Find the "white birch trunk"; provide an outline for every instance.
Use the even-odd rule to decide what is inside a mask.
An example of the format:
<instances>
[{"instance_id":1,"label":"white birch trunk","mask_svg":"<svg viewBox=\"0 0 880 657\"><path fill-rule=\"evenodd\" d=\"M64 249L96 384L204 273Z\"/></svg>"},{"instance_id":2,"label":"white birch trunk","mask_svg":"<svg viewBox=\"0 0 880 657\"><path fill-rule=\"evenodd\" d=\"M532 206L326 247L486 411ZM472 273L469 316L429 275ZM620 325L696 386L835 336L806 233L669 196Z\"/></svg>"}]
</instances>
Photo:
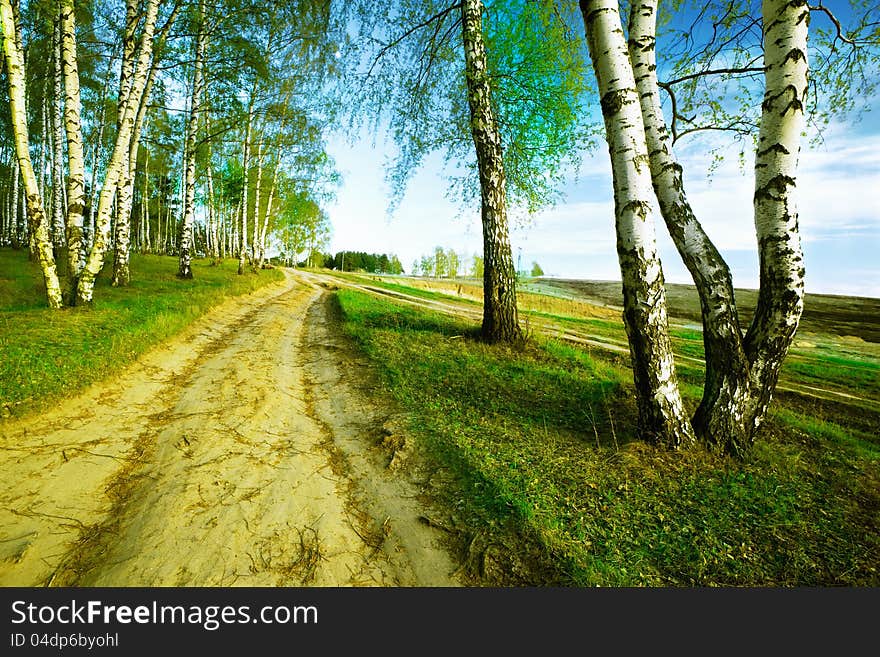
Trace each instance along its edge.
<instances>
[{"instance_id":1,"label":"white birch trunk","mask_svg":"<svg viewBox=\"0 0 880 657\"><path fill-rule=\"evenodd\" d=\"M111 285L115 287L127 286L130 282L129 254L130 250L131 212L133 193L132 184L131 143L128 148L129 153L119 175L116 193L116 216L113 241L114 251ZM117 133L121 132L127 103L134 102L132 95L136 48L135 32L139 17L136 0L126 0L126 21L123 39L122 58L120 66L119 91L117 106ZM130 140L133 142L135 129L133 128ZM150 69L152 75L153 67L152 63Z\"/></svg>"},{"instance_id":2,"label":"white birch trunk","mask_svg":"<svg viewBox=\"0 0 880 657\"><path fill-rule=\"evenodd\" d=\"M642 436L674 448L694 442L693 432L679 392L669 337L664 283L651 210L652 186L646 140L638 95L616 1L593 0L580 3L587 35L588 46L598 84L612 167L618 256L622 275L624 304L624 320L629 342L639 414L638 425Z\"/></svg>"},{"instance_id":3,"label":"white birch trunk","mask_svg":"<svg viewBox=\"0 0 880 657\"><path fill-rule=\"evenodd\" d=\"M148 0L143 32L128 100L125 104L115 146L108 164L104 182L99 199L96 220L95 240L80 279L77 296L78 303L90 304L92 300L94 283L104 264L104 257L109 239L110 219L114 197L124 169L128 167L130 143L140 97L145 87L152 54L154 32L159 0Z\"/></svg>"},{"instance_id":4,"label":"white birch trunk","mask_svg":"<svg viewBox=\"0 0 880 657\"><path fill-rule=\"evenodd\" d=\"M156 215L157 219L157 225L155 245L155 254L164 254L163 240L162 219L162 196L161 191L162 187L161 182L161 178L160 176L156 194L157 200L157 211Z\"/></svg>"},{"instance_id":5,"label":"white birch trunk","mask_svg":"<svg viewBox=\"0 0 880 657\"><path fill-rule=\"evenodd\" d=\"M763 11L765 54L765 94L756 160L755 222L761 266L759 301L754 320L745 339L740 329L729 269L698 223L685 197L681 167L673 158L657 92L653 46L656 3L650 0L634 5L630 30L630 54L638 76L641 101L650 150L654 184L663 214L678 249L693 276L701 298L707 368L703 399L693 421L699 435L733 453L743 455L752 445L775 388L781 364L792 341L803 307L803 260L798 234L796 209L792 198L803 120L803 102L807 81L807 46L808 8L804 2L764 2Z\"/></svg>"},{"instance_id":6,"label":"white birch trunk","mask_svg":"<svg viewBox=\"0 0 880 657\"><path fill-rule=\"evenodd\" d=\"M24 65L16 38L15 18L10 0L0 0L0 25L3 35L3 50L8 82L10 107L17 161L22 177L30 227L35 243L47 294L48 305L52 308L62 308L63 301L52 248L49 238L47 219L30 157L24 92L25 82Z\"/></svg>"},{"instance_id":7,"label":"white birch trunk","mask_svg":"<svg viewBox=\"0 0 880 657\"><path fill-rule=\"evenodd\" d=\"M206 7L205 0L199 0L199 25L196 43L191 103L185 138L186 145L185 150L186 156L184 168L184 203L180 237L178 277L188 279L193 277L191 263L194 240L193 227L194 219L196 154L195 147L201 101L204 84L203 68L206 44Z\"/></svg>"},{"instance_id":8,"label":"white birch trunk","mask_svg":"<svg viewBox=\"0 0 880 657\"><path fill-rule=\"evenodd\" d=\"M97 188L98 172L100 165L104 132L106 121L106 99L111 78L113 58L111 56L108 61L101 93L98 123L92 154L91 180L89 188L88 213L88 219L84 225L84 250L88 251L92 245L94 233L95 213L99 196L99 192Z\"/></svg>"},{"instance_id":9,"label":"white birch trunk","mask_svg":"<svg viewBox=\"0 0 880 657\"><path fill-rule=\"evenodd\" d=\"M740 328L731 273L726 263L698 221L686 196L682 168L673 155L668 129L663 114L656 71L655 37L658 0L641 0L632 6L629 27L629 55L638 89L649 154L653 185L664 220L675 245L694 281L701 303L706 370L702 401L693 418L694 429L698 436L711 443L724 446L736 435L741 442L749 431L744 420L749 394L748 363L743 344L743 333Z\"/></svg>"},{"instance_id":10,"label":"white birch trunk","mask_svg":"<svg viewBox=\"0 0 880 657\"><path fill-rule=\"evenodd\" d=\"M52 240L55 250L56 259L61 257L60 251L64 246L65 221L64 198L63 194L64 182L63 120L62 122L63 107L60 20L60 15L56 14L53 29L53 57L52 61L53 69L53 89L51 111L52 143Z\"/></svg>"},{"instance_id":11,"label":"white birch trunk","mask_svg":"<svg viewBox=\"0 0 880 657\"><path fill-rule=\"evenodd\" d=\"M804 295L804 264L799 232L795 190L801 135L804 129L804 104L808 89L808 41L809 7L805 0L764 0L762 5L764 40L765 90L755 163L754 217L760 265L760 286L758 304L745 340L745 348L751 364L752 404L751 421L756 430L765 415L777 382L780 368L794 337L803 311Z\"/></svg>"},{"instance_id":12,"label":"white birch trunk","mask_svg":"<svg viewBox=\"0 0 880 657\"><path fill-rule=\"evenodd\" d=\"M260 216L260 206L263 168L262 149L263 144L260 137L257 142L256 162L257 172L255 184L253 223L253 232L251 244L251 262L253 267L257 269L257 259L258 255L257 251L259 243Z\"/></svg>"},{"instance_id":13,"label":"white birch trunk","mask_svg":"<svg viewBox=\"0 0 880 657\"><path fill-rule=\"evenodd\" d=\"M84 155L82 135L80 91L75 29L76 31L74 4L73 0L61 0L61 40L62 68L65 92L65 111L64 115L68 149L68 166L69 170L67 192L68 201L66 219L66 231L68 255L67 264L67 280L65 292L66 302L72 305L75 301L75 292L80 272L84 264L83 217L85 202L85 187Z\"/></svg>"},{"instance_id":14,"label":"white birch trunk","mask_svg":"<svg viewBox=\"0 0 880 657\"><path fill-rule=\"evenodd\" d=\"M216 261L220 256L221 246L219 242L218 225L218 214L215 208L215 198L213 180L212 152L210 138L207 143L206 166L206 177L208 201L208 221L210 236L210 253L212 261ZM206 114L206 132L210 135L210 121Z\"/></svg>"},{"instance_id":15,"label":"white birch trunk","mask_svg":"<svg viewBox=\"0 0 880 657\"><path fill-rule=\"evenodd\" d=\"M36 175L41 196L45 208L46 205L46 176L48 153L48 147L51 141L49 123L49 114L47 109L47 105L49 101L49 87L50 77L47 76L44 84L43 93L43 101L41 104L41 123L40 150L37 170Z\"/></svg>"},{"instance_id":16,"label":"white birch trunk","mask_svg":"<svg viewBox=\"0 0 880 657\"><path fill-rule=\"evenodd\" d=\"M149 203L149 170L150 152L147 148L145 151L144 180L142 195L142 220L144 224L144 247L146 253L152 253L153 249L151 239Z\"/></svg>"},{"instance_id":17,"label":"white birch trunk","mask_svg":"<svg viewBox=\"0 0 880 657\"><path fill-rule=\"evenodd\" d=\"M244 272L245 261L248 247L247 243L248 181L249 153L249 148L251 137L253 114L253 105L256 86L256 81L253 87L249 101L247 122L243 147L243 173L244 179L241 206L240 228L239 232L240 242L238 245L239 249L239 255L238 274L242 275Z\"/></svg>"},{"instance_id":18,"label":"white birch trunk","mask_svg":"<svg viewBox=\"0 0 880 657\"><path fill-rule=\"evenodd\" d=\"M132 220L132 209L137 162L140 140L156 72L156 62L155 57L151 64L145 87L140 99L137 113L132 133L130 150L127 168L123 170L123 177L119 185L117 204L117 226L114 260L114 270L111 285L116 286L127 286L130 282L130 235Z\"/></svg>"},{"instance_id":19,"label":"white birch trunk","mask_svg":"<svg viewBox=\"0 0 880 657\"><path fill-rule=\"evenodd\" d=\"M272 181L269 192L265 211L261 225L260 237L259 258L258 268L262 268L265 260L266 243L269 224L277 186L278 173L280 168L280 162L276 162L273 173Z\"/></svg>"},{"instance_id":20,"label":"white birch trunk","mask_svg":"<svg viewBox=\"0 0 880 657\"><path fill-rule=\"evenodd\" d=\"M12 188L10 204L10 211L16 237L13 245L19 248L23 242L27 246L27 231L21 231L19 224L19 181L21 177L20 167L17 156L13 154L12 179Z\"/></svg>"}]
</instances>

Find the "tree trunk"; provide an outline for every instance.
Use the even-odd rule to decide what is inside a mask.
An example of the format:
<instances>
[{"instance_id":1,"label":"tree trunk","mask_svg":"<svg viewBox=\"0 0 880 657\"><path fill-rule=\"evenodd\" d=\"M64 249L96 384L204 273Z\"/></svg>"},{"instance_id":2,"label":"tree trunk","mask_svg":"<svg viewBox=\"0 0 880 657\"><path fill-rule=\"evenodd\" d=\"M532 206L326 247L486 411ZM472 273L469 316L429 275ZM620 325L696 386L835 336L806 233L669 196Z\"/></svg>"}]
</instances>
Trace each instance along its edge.
<instances>
[{"instance_id":1,"label":"tree trunk","mask_svg":"<svg viewBox=\"0 0 880 657\"><path fill-rule=\"evenodd\" d=\"M98 199L97 178L101 155L106 118L106 99L111 78L113 57L108 62L100 97L100 105L98 123L92 154L91 182L89 187L88 218L84 225L84 247L87 252L91 248L94 234L95 215Z\"/></svg>"},{"instance_id":2,"label":"tree trunk","mask_svg":"<svg viewBox=\"0 0 880 657\"><path fill-rule=\"evenodd\" d=\"M699 437L711 443L724 445L729 440L739 443L746 440L753 429L742 422L749 393L749 366L743 343L743 333L740 327L730 269L695 216L685 192L682 168L673 155L667 126L663 116L656 72L655 36L656 32L657 0L642 0L632 6L629 27L629 55L638 89L650 160L653 185L662 215L675 245L694 281L701 303L706 370L703 397L693 419L694 430Z\"/></svg>"},{"instance_id":3,"label":"tree trunk","mask_svg":"<svg viewBox=\"0 0 880 657\"><path fill-rule=\"evenodd\" d=\"M280 162L276 162L273 173L272 181L268 196L267 203L261 226L260 236L259 257L258 269L263 267L265 259L266 243L271 212L277 186L278 173L280 168Z\"/></svg>"},{"instance_id":4,"label":"tree trunk","mask_svg":"<svg viewBox=\"0 0 880 657\"><path fill-rule=\"evenodd\" d=\"M64 247L65 221L64 199L62 190L64 186L63 149L63 125L62 116L63 112L60 13L54 22L52 43L53 47L52 63L53 67L53 90L51 110L52 138L52 240L55 251L55 257L60 260L62 256L61 251Z\"/></svg>"},{"instance_id":5,"label":"tree trunk","mask_svg":"<svg viewBox=\"0 0 880 657\"><path fill-rule=\"evenodd\" d=\"M259 243L260 215L260 201L261 193L263 164L262 159L262 135L259 136L257 142L256 163L257 171L255 183L253 223L253 232L251 246L251 264L254 269L258 269L257 264L257 251Z\"/></svg>"},{"instance_id":6,"label":"tree trunk","mask_svg":"<svg viewBox=\"0 0 880 657\"><path fill-rule=\"evenodd\" d=\"M798 214L794 196L801 136L804 129L804 104L808 89L808 70L807 49L809 8L805 0L763 0L765 90L755 163L754 219L757 238L760 268L760 290L755 314L745 338L745 349L751 365L750 377L752 394L746 419L756 430L762 422L776 386L782 362L787 354L799 324L804 302L804 265L798 226ZM731 445L733 451L740 452L751 446L751 441L745 445Z\"/></svg>"},{"instance_id":7,"label":"tree trunk","mask_svg":"<svg viewBox=\"0 0 880 657\"><path fill-rule=\"evenodd\" d=\"M796 211L790 194L797 165L807 72L806 51L808 11L804 3L764 2L765 45L765 97L756 162L755 224L758 236L761 277L758 308L747 337L742 337L729 269L701 227L685 197L682 169L673 157L661 111L654 64L655 0L648 0L634 6L630 26L630 56L636 72L651 158L652 177L662 213L679 252L690 270L701 299L706 357L706 376L703 398L693 420L697 435L735 455L749 451L776 386L781 363L793 339L803 307L803 260L798 236Z\"/></svg>"},{"instance_id":8,"label":"tree trunk","mask_svg":"<svg viewBox=\"0 0 880 657\"><path fill-rule=\"evenodd\" d=\"M13 230L16 236L13 242L14 248L20 248L22 244L28 245L27 231L22 231L19 225L19 183L21 176L19 162L17 157L14 153L12 168L12 187L10 203L10 210L11 220L13 224Z\"/></svg>"},{"instance_id":9,"label":"tree trunk","mask_svg":"<svg viewBox=\"0 0 880 657\"><path fill-rule=\"evenodd\" d=\"M243 184L241 208L239 255L238 274L242 275L244 272L245 261L247 252L247 218L248 206L247 202L249 154L249 147L251 135L253 116L253 107L256 84L255 80L249 101L247 122L243 147L243 175L244 179Z\"/></svg>"},{"instance_id":10,"label":"tree trunk","mask_svg":"<svg viewBox=\"0 0 880 657\"><path fill-rule=\"evenodd\" d=\"M80 273L84 264L83 225L83 216L85 200L83 143L82 137L80 91L75 32L75 13L73 0L61 0L61 46L65 95L65 128L67 137L69 170L67 195L68 201L66 220L67 254L67 280L65 290L65 301L71 305L75 302L75 293Z\"/></svg>"},{"instance_id":11,"label":"tree trunk","mask_svg":"<svg viewBox=\"0 0 880 657\"><path fill-rule=\"evenodd\" d=\"M143 173L144 177L142 196L142 221L144 225L144 247L146 253L153 253L153 248L151 238L149 204L149 168L150 152L147 148L145 151L145 161Z\"/></svg>"},{"instance_id":12,"label":"tree trunk","mask_svg":"<svg viewBox=\"0 0 880 657\"><path fill-rule=\"evenodd\" d=\"M129 144L129 152L121 169L116 192L116 219L114 227L114 253L111 285L115 287L124 287L130 283L130 257L131 209L133 193L132 186L131 146ZM124 118L126 104L135 102L132 96L136 39L135 32L138 20L137 1L126 0L126 19L122 50L123 54L120 69L117 121L117 132L121 131ZM133 128L131 140L133 141Z\"/></svg>"},{"instance_id":13,"label":"tree trunk","mask_svg":"<svg viewBox=\"0 0 880 657\"><path fill-rule=\"evenodd\" d=\"M157 228L156 251L157 254L164 255L164 240L162 220L162 179L160 176L157 192Z\"/></svg>"},{"instance_id":14,"label":"tree trunk","mask_svg":"<svg viewBox=\"0 0 880 657\"><path fill-rule=\"evenodd\" d=\"M24 93L25 79L24 66L16 39L14 14L10 0L0 0L0 25L3 31L3 47L8 83L11 115L16 154L23 182L30 228L34 235L39 260L46 288L48 304L52 308L62 308L63 301L52 248L50 243L46 216L30 157Z\"/></svg>"},{"instance_id":15,"label":"tree trunk","mask_svg":"<svg viewBox=\"0 0 880 657\"><path fill-rule=\"evenodd\" d=\"M46 76L43 87L43 98L41 106L40 128L41 126L40 145L38 168L36 174L39 189L44 207L47 205L46 186L46 181L47 159L51 160L48 155L48 148L51 142L51 131L49 125L49 112L47 108L50 96L49 89L50 76Z\"/></svg>"},{"instance_id":16,"label":"tree trunk","mask_svg":"<svg viewBox=\"0 0 880 657\"><path fill-rule=\"evenodd\" d=\"M518 322L515 274L509 238L506 199L506 189L501 138L493 110L482 26L482 2L478 0L463 0L461 7L463 42L465 56L467 92L470 111L470 125L476 153L481 189L481 212L484 252L484 294L482 336L488 342L515 342L523 337Z\"/></svg>"},{"instance_id":17,"label":"tree trunk","mask_svg":"<svg viewBox=\"0 0 880 657\"><path fill-rule=\"evenodd\" d=\"M210 253L212 261L216 261L220 256L221 251L220 236L218 230L218 214L215 208L215 198L212 168L210 144L209 143L206 161L206 176L208 203L208 222L210 234Z\"/></svg>"},{"instance_id":18,"label":"tree trunk","mask_svg":"<svg viewBox=\"0 0 880 657\"><path fill-rule=\"evenodd\" d=\"M676 448L694 442L693 432L679 392L669 336L664 281L658 253L651 209L652 190L647 148L638 95L616 2L609 0L582 0L580 4L587 35L589 51L596 76L611 159L614 190L617 249L623 283L624 321L628 337L638 406L638 426L642 437Z\"/></svg>"},{"instance_id":19,"label":"tree trunk","mask_svg":"<svg viewBox=\"0 0 880 657\"><path fill-rule=\"evenodd\" d=\"M109 238L111 212L113 199L124 170L128 167L131 138L134 127L135 117L146 82L152 53L154 32L159 0L148 0L143 33L138 51L137 64L133 73L130 91L127 95L127 100L122 107L122 116L114 150L110 159L99 199L96 220L95 242L81 276L77 294L78 303L90 304L92 300L94 283L103 266L105 252Z\"/></svg>"},{"instance_id":20,"label":"tree trunk","mask_svg":"<svg viewBox=\"0 0 880 657\"><path fill-rule=\"evenodd\" d=\"M203 66L207 32L205 23L206 17L205 0L199 0L199 26L197 36L190 113L186 129L185 148L186 158L184 168L184 204L180 235L179 264L178 277L188 279L193 278L191 262L194 239L193 232L195 194L195 176L196 156L195 147L202 92L204 87Z\"/></svg>"}]
</instances>

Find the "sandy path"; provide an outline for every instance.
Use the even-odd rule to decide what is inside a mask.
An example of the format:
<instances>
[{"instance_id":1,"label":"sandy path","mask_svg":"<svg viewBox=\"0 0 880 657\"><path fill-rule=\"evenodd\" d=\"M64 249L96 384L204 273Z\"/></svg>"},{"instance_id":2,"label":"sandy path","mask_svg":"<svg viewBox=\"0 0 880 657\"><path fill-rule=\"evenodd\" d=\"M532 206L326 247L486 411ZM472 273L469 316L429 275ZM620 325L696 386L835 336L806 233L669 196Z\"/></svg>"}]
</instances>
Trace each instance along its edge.
<instances>
[{"instance_id":1,"label":"sandy path","mask_svg":"<svg viewBox=\"0 0 880 657\"><path fill-rule=\"evenodd\" d=\"M98 385L52 412L0 426L0 585L180 586L389 585L455 585L453 561L435 545L435 531L419 523L418 487L385 469L373 435L383 419L367 398L348 388L343 373L348 368L329 326L320 288L288 271L286 282L226 304L119 376L119 383Z\"/></svg>"}]
</instances>

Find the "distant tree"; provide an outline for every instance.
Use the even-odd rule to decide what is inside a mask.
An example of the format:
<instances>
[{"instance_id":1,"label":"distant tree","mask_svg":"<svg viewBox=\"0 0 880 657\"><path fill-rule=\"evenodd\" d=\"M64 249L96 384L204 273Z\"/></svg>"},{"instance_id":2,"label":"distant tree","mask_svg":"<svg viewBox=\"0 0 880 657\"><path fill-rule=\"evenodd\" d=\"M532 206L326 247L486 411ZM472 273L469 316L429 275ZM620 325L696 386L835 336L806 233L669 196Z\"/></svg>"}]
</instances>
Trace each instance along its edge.
<instances>
[{"instance_id":1,"label":"distant tree","mask_svg":"<svg viewBox=\"0 0 880 657\"><path fill-rule=\"evenodd\" d=\"M458 276L460 265L460 259L458 255L455 251L450 249L447 253L447 263L448 275L450 278L454 278Z\"/></svg>"},{"instance_id":2,"label":"distant tree","mask_svg":"<svg viewBox=\"0 0 880 657\"><path fill-rule=\"evenodd\" d=\"M483 338L490 342L513 342L520 338L515 288L516 282L509 237L508 205L533 212L553 203L562 184L564 165L577 162L589 138L584 135L583 121L588 115L579 104L586 79L581 42L559 16L561 3L546 0L464 0L459 2L371 0L340 5L358 7L354 45L366 70L355 72L361 83L348 85L360 98L349 105L376 126L385 122L399 147L388 174L397 200L420 164L431 153L440 151L461 175L453 177L451 189L463 202L480 206L483 241Z\"/></svg>"},{"instance_id":3,"label":"distant tree","mask_svg":"<svg viewBox=\"0 0 880 657\"><path fill-rule=\"evenodd\" d=\"M539 277L544 275L544 272L537 261L533 261L532 265L531 274L532 277Z\"/></svg>"},{"instance_id":4,"label":"distant tree","mask_svg":"<svg viewBox=\"0 0 880 657\"><path fill-rule=\"evenodd\" d=\"M404 273L403 267L401 262L396 254L392 254L390 260L388 273L398 275Z\"/></svg>"},{"instance_id":5,"label":"distant tree","mask_svg":"<svg viewBox=\"0 0 880 657\"><path fill-rule=\"evenodd\" d=\"M421 275L426 277L431 275L434 270L434 257L426 255L421 257L419 270L420 268Z\"/></svg>"},{"instance_id":6,"label":"distant tree","mask_svg":"<svg viewBox=\"0 0 880 657\"><path fill-rule=\"evenodd\" d=\"M448 256L442 247L439 246L434 249L434 276L438 278L444 277L448 275Z\"/></svg>"},{"instance_id":7,"label":"distant tree","mask_svg":"<svg viewBox=\"0 0 880 657\"><path fill-rule=\"evenodd\" d=\"M484 258L476 253L473 257L471 272L471 276L478 278L482 278L484 269Z\"/></svg>"}]
</instances>

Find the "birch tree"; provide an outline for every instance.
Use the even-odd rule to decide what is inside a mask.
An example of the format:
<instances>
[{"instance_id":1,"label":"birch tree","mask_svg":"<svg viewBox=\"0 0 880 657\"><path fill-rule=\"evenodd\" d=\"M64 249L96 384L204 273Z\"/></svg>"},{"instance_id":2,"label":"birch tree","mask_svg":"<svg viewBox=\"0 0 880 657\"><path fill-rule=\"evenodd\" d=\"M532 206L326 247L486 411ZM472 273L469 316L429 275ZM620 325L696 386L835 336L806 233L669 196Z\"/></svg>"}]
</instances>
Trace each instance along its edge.
<instances>
[{"instance_id":1,"label":"birch tree","mask_svg":"<svg viewBox=\"0 0 880 657\"><path fill-rule=\"evenodd\" d=\"M583 112L579 111L584 82L579 44L568 36L567 26L556 17L556 3L411 0L399 3L367 3L358 16L369 55L351 85L356 99L350 104L376 128L386 119L399 151L387 173L392 186L391 211L395 208L409 180L426 155L439 150L455 173L450 175L450 195L458 198L467 209L479 204L484 249L484 298L482 336L489 342L512 342L521 336L516 305L516 281L509 236L511 212L524 216L557 201L563 174L578 162L587 139Z\"/></svg>"},{"instance_id":2,"label":"birch tree","mask_svg":"<svg viewBox=\"0 0 880 657\"><path fill-rule=\"evenodd\" d=\"M16 17L11 0L0 0L0 25L3 37L3 52L9 91L9 98L16 158L23 183L30 232L33 236L47 294L48 305L52 308L60 308L63 304L62 295L56 265L49 234L48 221L30 155L25 102L25 90L26 80L23 60L16 33Z\"/></svg>"},{"instance_id":3,"label":"birch tree","mask_svg":"<svg viewBox=\"0 0 880 657\"><path fill-rule=\"evenodd\" d=\"M74 303L80 272L84 264L83 217L85 205L85 170L81 114L80 85L75 32L76 28L75 13L73 0L61 0L60 9L60 45L65 96L64 101L64 122L68 149L67 211L65 221L67 248L67 275L64 294L65 302L70 305Z\"/></svg>"},{"instance_id":4,"label":"birch tree","mask_svg":"<svg viewBox=\"0 0 880 657\"><path fill-rule=\"evenodd\" d=\"M468 104L470 109L470 126L476 153L481 193L481 219L484 249L483 301L482 337L491 342L513 342L521 338L517 309L516 279L509 237L506 195L506 184L501 138L493 108L482 26L482 3L478 0L464 0L461 4L461 16Z\"/></svg>"},{"instance_id":5,"label":"birch tree","mask_svg":"<svg viewBox=\"0 0 880 657\"><path fill-rule=\"evenodd\" d=\"M185 195L180 235L178 278L193 278L191 263L193 244L193 223L195 199L196 139L204 85L203 70L207 35L206 22L206 0L200 0L198 11L192 93L186 132L184 175L184 191Z\"/></svg>"},{"instance_id":6,"label":"birch tree","mask_svg":"<svg viewBox=\"0 0 880 657\"><path fill-rule=\"evenodd\" d=\"M728 3L720 7L709 42L699 52L692 70L664 83L658 80L657 43L658 0L641 0L630 7L627 53L618 51L624 38L616 3L580 2L594 68L609 60L608 51L594 48L589 36L604 19L603 30L617 34L617 64L610 78L632 80L636 87L626 96L601 94L603 114L615 109L629 114L628 124L644 131L644 150L623 155L639 173L642 187L648 171L661 214L678 251L693 278L701 303L706 364L703 398L686 432L739 456L751 448L776 386L781 365L793 340L803 308L804 265L799 233L796 194L797 164L809 106L816 103L815 87L811 102L808 74L808 30L811 8L803 1L763 0L759 17L751 14L748 6ZM756 123L759 127L755 140L753 217L760 265L760 285L757 309L747 330L742 331L729 267L695 215L685 193L684 170L673 154L673 143L684 134L715 128L745 136ZM627 321L641 414L649 399L678 398L677 384L671 379L664 385L639 386L638 379L639 340L662 346L669 342L664 331L657 335L637 327L634 332ZM698 82L713 75L737 78L741 107L723 107L717 84L705 102L708 110L701 124L695 111ZM818 77L828 83L830 70L841 72L833 47L838 40L856 47L856 42L842 33L840 23L821 5L812 9L830 16L836 28L830 51L823 57ZM626 297L627 277L650 283L652 269L636 267L622 255L620 259ZM621 128L607 125L606 130L613 161L623 154L614 145ZM670 94L672 125L666 124L660 89ZM743 79L758 80L762 76L760 103L747 100L759 86ZM751 49L743 45L755 26L760 37ZM716 41L732 49L723 68L714 63L725 56ZM681 413L663 412L663 416L677 426L682 425ZM831 94L850 107L837 82ZM666 304L660 296L647 302L654 311ZM685 94L677 95L673 86L685 82ZM862 60L849 54L846 65ZM615 169L615 200L619 182ZM626 182L626 189L632 191L636 185ZM700 11L712 14L707 4Z\"/></svg>"},{"instance_id":7,"label":"birch tree","mask_svg":"<svg viewBox=\"0 0 880 657\"><path fill-rule=\"evenodd\" d=\"M117 191L113 271L111 286L127 286L130 282L129 260L131 245L131 235L134 183L141 137L150 98L157 74L159 57L164 47L165 40L175 20L181 5L176 1L163 27L155 35L155 43L150 56L149 70L143 88L138 97L132 98L131 102L137 102L137 109L129 140L129 147L127 161L121 172ZM134 0L128 0L126 26L123 41L123 59L121 65L118 122L125 114L124 103L128 102L132 90L134 67L135 28L139 14ZM128 17L132 11L132 20Z\"/></svg>"},{"instance_id":8,"label":"birch tree","mask_svg":"<svg viewBox=\"0 0 880 657\"><path fill-rule=\"evenodd\" d=\"M95 239L85 266L82 271L77 290L77 303L88 304L92 301L95 280L103 266L105 252L108 246L112 206L119 182L124 173L123 169L129 166L129 151L137 110L146 84L152 57L154 36L159 0L148 0L144 18L143 29L133 70L131 86L125 97L125 101L121 106L121 118L114 148L108 163L96 214Z\"/></svg>"},{"instance_id":9,"label":"birch tree","mask_svg":"<svg viewBox=\"0 0 880 657\"><path fill-rule=\"evenodd\" d=\"M694 437L678 388L668 328L663 272L657 251L655 230L651 207L653 193L648 163L648 151L635 80L628 58L627 44L618 10L617 0L589 0L580 3L590 55L596 77L611 161L614 195L617 250L623 284L624 316L638 404L638 427L641 435L673 447L693 443Z\"/></svg>"},{"instance_id":10,"label":"birch tree","mask_svg":"<svg viewBox=\"0 0 880 657\"><path fill-rule=\"evenodd\" d=\"M51 233L56 259L61 257L61 251L65 244L65 218L64 197L63 193L64 185L63 113L61 35L60 16L56 13L53 20L52 51L52 86L51 107L52 179L52 212Z\"/></svg>"}]
</instances>

